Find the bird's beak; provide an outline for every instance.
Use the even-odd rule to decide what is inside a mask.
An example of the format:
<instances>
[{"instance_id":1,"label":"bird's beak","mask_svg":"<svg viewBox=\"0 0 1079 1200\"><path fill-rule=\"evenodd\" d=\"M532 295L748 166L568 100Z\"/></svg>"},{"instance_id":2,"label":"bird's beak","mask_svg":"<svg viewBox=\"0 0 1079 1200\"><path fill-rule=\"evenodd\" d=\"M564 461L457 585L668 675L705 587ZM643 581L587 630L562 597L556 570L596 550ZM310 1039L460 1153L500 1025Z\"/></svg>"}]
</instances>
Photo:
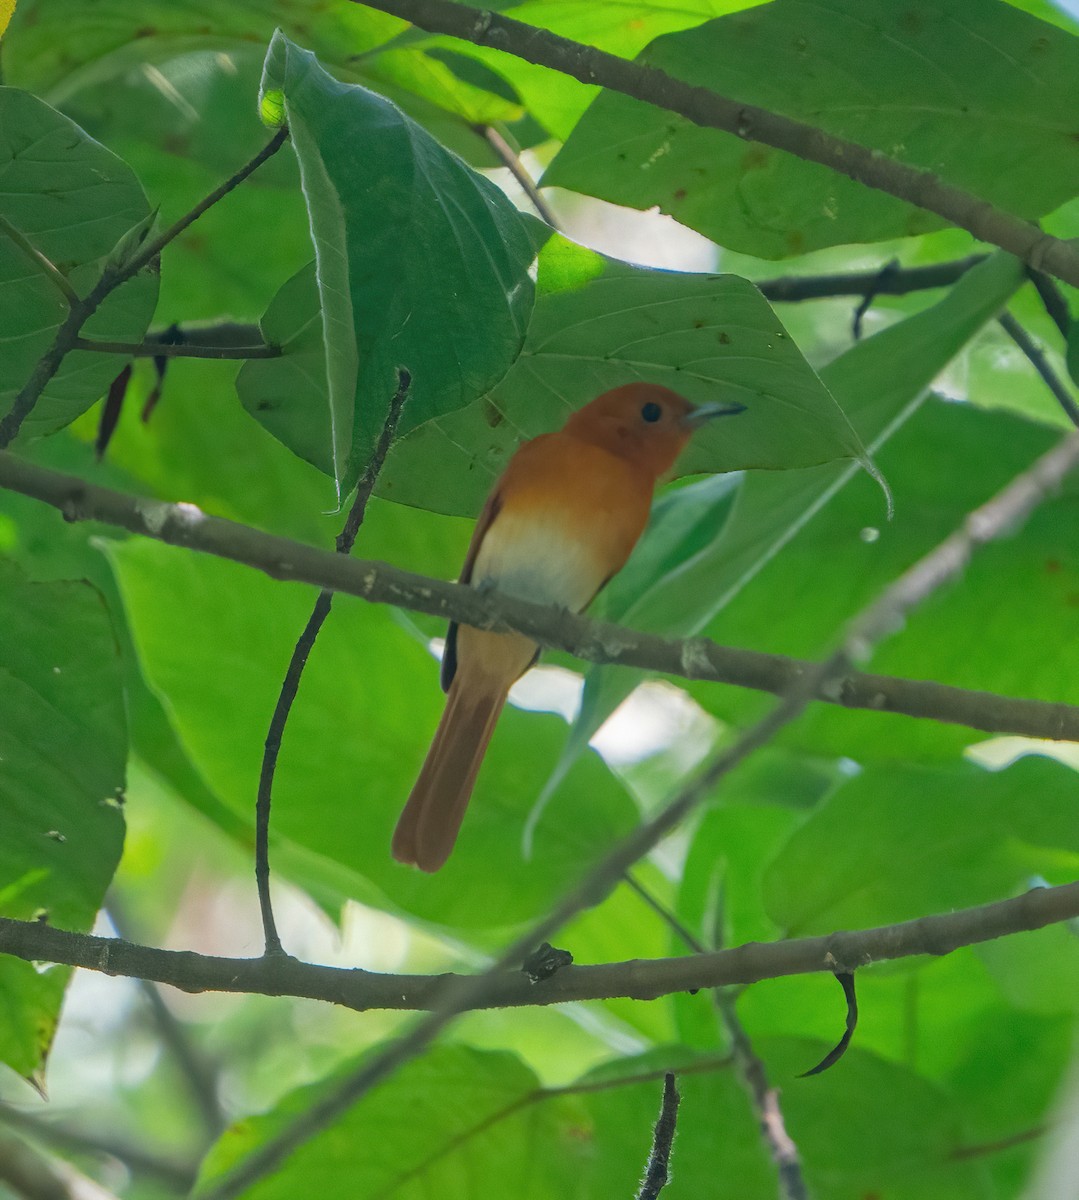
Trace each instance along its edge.
<instances>
[{"instance_id":1,"label":"bird's beak","mask_svg":"<svg viewBox=\"0 0 1079 1200\"><path fill-rule=\"evenodd\" d=\"M682 424L692 430L715 418L738 415L746 411L746 406L738 403L723 404L712 402L708 402L697 406L682 418Z\"/></svg>"}]
</instances>

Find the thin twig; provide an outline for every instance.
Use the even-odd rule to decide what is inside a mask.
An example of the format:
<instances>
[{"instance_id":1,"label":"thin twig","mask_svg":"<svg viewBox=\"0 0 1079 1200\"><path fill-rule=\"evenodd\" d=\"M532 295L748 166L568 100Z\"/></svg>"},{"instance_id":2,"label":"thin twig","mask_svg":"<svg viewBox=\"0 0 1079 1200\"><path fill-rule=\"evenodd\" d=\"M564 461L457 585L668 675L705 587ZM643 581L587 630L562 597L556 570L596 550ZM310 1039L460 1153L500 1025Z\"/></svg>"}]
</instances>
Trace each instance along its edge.
<instances>
[{"instance_id":1,"label":"thin twig","mask_svg":"<svg viewBox=\"0 0 1079 1200\"><path fill-rule=\"evenodd\" d=\"M8 218L0 214L0 230L22 251L24 255L38 266L61 294L69 308L80 303L80 298L67 278L44 253L37 248Z\"/></svg>"},{"instance_id":2,"label":"thin twig","mask_svg":"<svg viewBox=\"0 0 1079 1200\"><path fill-rule=\"evenodd\" d=\"M155 357L185 357L205 359L232 360L267 359L280 357L282 353L281 347L268 344L245 346L217 346L188 342L173 345L156 342L126 343L122 342L100 341L78 337L71 349L120 355L132 358Z\"/></svg>"},{"instance_id":3,"label":"thin twig","mask_svg":"<svg viewBox=\"0 0 1079 1200\"><path fill-rule=\"evenodd\" d=\"M587 661L636 667L693 680L718 682L780 695L808 674L810 662L761 652L721 646L704 637L670 640L525 601L407 572L377 561L347 558L199 511L195 506L134 497L0 452L0 486L54 506L67 521L94 520L175 545L246 564L276 579L294 580L489 630L522 632L546 647L557 648ZM850 671L815 696L818 702L957 724L982 731L1079 742L1079 706L1000 695L931 682Z\"/></svg>"},{"instance_id":4,"label":"thin twig","mask_svg":"<svg viewBox=\"0 0 1079 1200\"><path fill-rule=\"evenodd\" d=\"M1041 271L1029 267L1028 275L1039 296L1047 313L1065 339L1069 337L1072 320L1068 305L1059 287L1054 280Z\"/></svg>"},{"instance_id":5,"label":"thin twig","mask_svg":"<svg viewBox=\"0 0 1079 1200\"><path fill-rule=\"evenodd\" d=\"M876 149L835 137L816 127L679 80L658 69L621 58L492 11L473 8L452 0L353 0L401 18L429 32L446 34L509 53L533 64L551 68L587 84L608 88L679 114L701 127L721 129L742 139L783 150L805 160L819 163L841 174L931 212L1039 268L1079 287L1079 250L1069 242L1043 233L1038 227L940 179L935 173L900 162Z\"/></svg>"},{"instance_id":6,"label":"thin twig","mask_svg":"<svg viewBox=\"0 0 1079 1200\"><path fill-rule=\"evenodd\" d=\"M900 268L884 274L880 269L805 276L785 276L755 281L755 285L770 302L796 302L841 296L891 295L898 296L949 286L986 259L987 255L978 254L961 259L923 266Z\"/></svg>"},{"instance_id":7,"label":"thin twig","mask_svg":"<svg viewBox=\"0 0 1079 1200\"><path fill-rule=\"evenodd\" d=\"M669 1179L669 1163L676 1130L678 1107L681 1099L676 1087L675 1073L667 1072L664 1077L664 1085L660 1113L653 1130L653 1141L644 1179L637 1195L637 1200L656 1200Z\"/></svg>"},{"instance_id":8,"label":"thin twig","mask_svg":"<svg viewBox=\"0 0 1079 1200\"><path fill-rule=\"evenodd\" d=\"M1000 325L1026 357L1047 386L1073 424L1079 429L1079 406L1068 387L1057 375L1048 361L1042 349L1027 332L1020 322L1009 312L1005 310L998 318Z\"/></svg>"},{"instance_id":9,"label":"thin twig","mask_svg":"<svg viewBox=\"0 0 1079 1200\"><path fill-rule=\"evenodd\" d=\"M475 127L477 132L485 139L513 176L527 196L541 219L554 229L559 229L559 222L543 197L531 176L524 167L519 155L515 152L499 131L492 126L482 124Z\"/></svg>"},{"instance_id":10,"label":"thin twig","mask_svg":"<svg viewBox=\"0 0 1079 1200\"><path fill-rule=\"evenodd\" d=\"M164 248L210 208L247 178L282 146L287 136L287 127L277 131L267 145L246 164L160 235L146 243L123 262L107 267L89 294L71 305L66 318L58 328L52 344L36 365L33 372L16 397L9 412L0 421L0 451L10 445L65 357L77 344L83 325L114 290L156 259Z\"/></svg>"},{"instance_id":11,"label":"thin twig","mask_svg":"<svg viewBox=\"0 0 1079 1200\"><path fill-rule=\"evenodd\" d=\"M743 986L769 979L863 967L874 963L924 955L943 956L957 949L1079 918L1079 882L1050 888L1038 887L1017 897L882 927L767 943L751 943L706 954L593 965L570 965L535 984L515 966L491 977L484 992L466 1007L478 1010L526 1007L615 998L652 1000L675 993L724 986ZM442 992L473 980L472 976L388 974L304 963L290 957L229 958L136 945L121 940L68 932L37 922L0 918L0 951L25 961L64 964L119 977L155 980L193 994L214 992L314 999L357 1011L429 1011L440 1002Z\"/></svg>"},{"instance_id":12,"label":"thin twig","mask_svg":"<svg viewBox=\"0 0 1079 1200\"><path fill-rule=\"evenodd\" d=\"M265 741L256 801L256 853L255 872L267 955L279 955L283 953L273 914L270 890L269 833L273 781L283 734L310 653L331 608L334 592L323 588L318 595L311 615L294 648L271 720ZM411 376L405 368L398 368L396 392L391 401L376 447L358 484L356 496L341 533L336 540L336 553L346 556L350 553L365 515L367 505L388 452L395 436L401 412L409 391Z\"/></svg>"}]
</instances>

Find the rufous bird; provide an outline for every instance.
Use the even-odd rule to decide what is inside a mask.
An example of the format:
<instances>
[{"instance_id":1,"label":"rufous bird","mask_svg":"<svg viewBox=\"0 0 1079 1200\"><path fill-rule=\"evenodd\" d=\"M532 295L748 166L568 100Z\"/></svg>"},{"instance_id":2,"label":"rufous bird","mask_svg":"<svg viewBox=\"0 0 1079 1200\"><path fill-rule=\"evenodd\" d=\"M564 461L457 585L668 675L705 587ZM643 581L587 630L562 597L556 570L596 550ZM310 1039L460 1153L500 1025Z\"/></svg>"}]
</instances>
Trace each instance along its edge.
<instances>
[{"instance_id":1,"label":"rufous bird","mask_svg":"<svg viewBox=\"0 0 1079 1200\"><path fill-rule=\"evenodd\" d=\"M459 582L578 612L624 565L646 525L657 481L670 470L695 429L709 419L744 412L744 405L694 404L663 386L632 382L604 393L570 416L561 431L541 435L523 444L515 453L484 504L468 549ZM443 865L452 850L486 750L512 684L538 659L540 646L524 635L486 632L452 623L448 630L440 677L449 699L424 763L395 829L392 846L395 859L433 873Z\"/></svg>"}]
</instances>

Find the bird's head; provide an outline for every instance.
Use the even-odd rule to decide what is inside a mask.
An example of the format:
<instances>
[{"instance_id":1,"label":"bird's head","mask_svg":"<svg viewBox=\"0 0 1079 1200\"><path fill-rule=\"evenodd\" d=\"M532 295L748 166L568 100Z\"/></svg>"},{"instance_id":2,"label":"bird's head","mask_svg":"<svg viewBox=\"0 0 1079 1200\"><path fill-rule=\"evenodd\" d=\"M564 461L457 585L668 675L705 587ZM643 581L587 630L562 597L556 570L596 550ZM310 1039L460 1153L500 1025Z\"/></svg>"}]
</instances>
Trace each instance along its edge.
<instances>
[{"instance_id":1,"label":"bird's head","mask_svg":"<svg viewBox=\"0 0 1079 1200\"><path fill-rule=\"evenodd\" d=\"M711 403L695 406L678 393L660 385L638 382L623 385L602 394L571 416L566 423L565 432L586 441L599 445L649 471L655 479L669 471L697 427L714 418L745 412L744 405Z\"/></svg>"}]
</instances>

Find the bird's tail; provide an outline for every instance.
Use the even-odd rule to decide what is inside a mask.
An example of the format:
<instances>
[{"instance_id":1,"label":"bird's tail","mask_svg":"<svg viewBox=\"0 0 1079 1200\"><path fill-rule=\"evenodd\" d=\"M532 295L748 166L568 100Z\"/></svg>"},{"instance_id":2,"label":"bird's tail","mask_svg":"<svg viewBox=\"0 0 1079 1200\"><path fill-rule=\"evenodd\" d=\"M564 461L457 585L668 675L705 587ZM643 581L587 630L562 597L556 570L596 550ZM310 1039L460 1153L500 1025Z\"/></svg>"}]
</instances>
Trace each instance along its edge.
<instances>
[{"instance_id":1,"label":"bird's tail","mask_svg":"<svg viewBox=\"0 0 1079 1200\"><path fill-rule=\"evenodd\" d=\"M509 685L501 686L491 681L485 689L465 685L459 674L451 686L443 715L425 761L396 827L392 844L393 855L400 862L415 865L427 872L438 871L453 849L484 755L507 696Z\"/></svg>"}]
</instances>

